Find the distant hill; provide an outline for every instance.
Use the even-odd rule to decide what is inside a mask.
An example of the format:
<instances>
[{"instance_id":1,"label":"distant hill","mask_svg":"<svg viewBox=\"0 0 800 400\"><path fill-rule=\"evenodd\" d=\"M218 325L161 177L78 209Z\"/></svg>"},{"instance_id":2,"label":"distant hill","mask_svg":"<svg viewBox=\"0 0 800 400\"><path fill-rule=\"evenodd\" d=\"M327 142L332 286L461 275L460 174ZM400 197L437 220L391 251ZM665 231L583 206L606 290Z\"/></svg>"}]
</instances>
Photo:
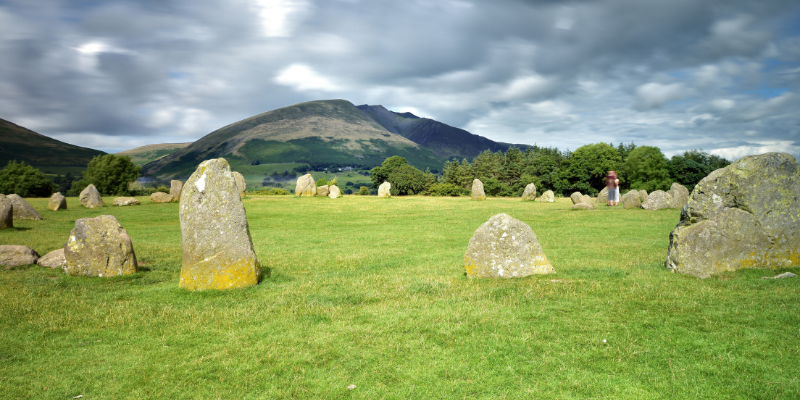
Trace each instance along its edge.
<instances>
[{"instance_id":1,"label":"distant hill","mask_svg":"<svg viewBox=\"0 0 800 400\"><path fill-rule=\"evenodd\" d=\"M203 160L225 156L232 164L241 163L332 162L346 164L379 165L385 158L395 155L405 157L409 163L419 168L440 168L446 160L428 149L398 134L389 131L346 100L323 100L306 102L263 113L226 126L214 131L188 146L144 165L142 169L143 174L160 178L175 177L188 177Z\"/></svg>"},{"instance_id":2,"label":"distant hill","mask_svg":"<svg viewBox=\"0 0 800 400\"><path fill-rule=\"evenodd\" d=\"M455 157L459 159L465 158L471 159L487 149L495 152L500 150L504 151L513 146L523 150L529 147L528 145L501 143L491 140L428 118L421 118L411 113L399 113L391 111L380 105L361 105L356 107L387 130L400 135L432 151L438 156L449 160Z\"/></svg>"},{"instance_id":3,"label":"distant hill","mask_svg":"<svg viewBox=\"0 0 800 400\"><path fill-rule=\"evenodd\" d=\"M97 150L71 145L43 135L0 118L0 170L11 160L23 161L28 164L36 166L71 167L86 167L93 157L107 153Z\"/></svg>"},{"instance_id":4,"label":"distant hill","mask_svg":"<svg viewBox=\"0 0 800 400\"><path fill-rule=\"evenodd\" d=\"M191 142L187 143L173 143L155 144L147 145L117 153L117 155L125 155L129 156L134 164L141 166L147 163L158 159L188 146L192 144Z\"/></svg>"}]
</instances>

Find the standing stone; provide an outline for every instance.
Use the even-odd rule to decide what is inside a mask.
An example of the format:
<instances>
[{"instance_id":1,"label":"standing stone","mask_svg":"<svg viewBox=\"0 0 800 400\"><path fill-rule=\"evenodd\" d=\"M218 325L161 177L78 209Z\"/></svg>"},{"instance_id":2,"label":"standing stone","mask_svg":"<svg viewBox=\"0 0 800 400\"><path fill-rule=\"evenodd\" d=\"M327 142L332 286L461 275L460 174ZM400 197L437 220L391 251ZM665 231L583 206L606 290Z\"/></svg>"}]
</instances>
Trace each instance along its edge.
<instances>
[{"instance_id":1,"label":"standing stone","mask_svg":"<svg viewBox=\"0 0 800 400\"><path fill-rule=\"evenodd\" d=\"M322 186L318 186L317 189L317 196L323 197L328 196L329 192L329 187L328 185L324 185Z\"/></svg>"},{"instance_id":2,"label":"standing stone","mask_svg":"<svg viewBox=\"0 0 800 400\"><path fill-rule=\"evenodd\" d=\"M682 208L688 201L689 193L688 189L679 183L676 182L672 184L670 189L667 193L671 196L673 201L671 205L672 208Z\"/></svg>"},{"instance_id":3,"label":"standing stone","mask_svg":"<svg viewBox=\"0 0 800 400\"><path fill-rule=\"evenodd\" d=\"M785 153L767 153L761 155L743 157L727 167L715 171L699 182L690 195L687 205L683 207L680 221L670 235L670 243L666 261L666 269L703 278L725 271L732 271L742 268L784 268L800 266L800 167L794 157Z\"/></svg>"},{"instance_id":4,"label":"standing stone","mask_svg":"<svg viewBox=\"0 0 800 400\"><path fill-rule=\"evenodd\" d=\"M332 185L331 187L330 185L328 197L333 199L337 198L341 196L341 192L337 185Z\"/></svg>"},{"instance_id":5,"label":"standing stone","mask_svg":"<svg viewBox=\"0 0 800 400\"><path fill-rule=\"evenodd\" d=\"M593 207L594 205L594 200L591 196L587 195L582 195L581 198L580 203L588 204L589 205Z\"/></svg>"},{"instance_id":6,"label":"standing stone","mask_svg":"<svg viewBox=\"0 0 800 400\"><path fill-rule=\"evenodd\" d=\"M43 220L42 216L28 203L21 197L15 194L11 194L6 197L12 202L13 208L13 218L16 220Z\"/></svg>"},{"instance_id":7,"label":"standing stone","mask_svg":"<svg viewBox=\"0 0 800 400\"><path fill-rule=\"evenodd\" d=\"M183 187L183 182L179 180L171 180L170 186L170 190L169 194L173 196L175 200L173 201L179 201L181 196L181 192Z\"/></svg>"},{"instance_id":8,"label":"standing stone","mask_svg":"<svg viewBox=\"0 0 800 400\"><path fill-rule=\"evenodd\" d=\"M190 290L227 289L257 285L261 275L260 264L254 250L244 207L234 178L227 161L223 158L203 161L186 183L180 203L180 217L183 255L179 286Z\"/></svg>"},{"instance_id":9,"label":"standing stone","mask_svg":"<svg viewBox=\"0 0 800 400\"><path fill-rule=\"evenodd\" d=\"M18 245L0 245L0 266L12 267L32 264L36 264L39 257L38 253L29 247Z\"/></svg>"},{"instance_id":10,"label":"standing stone","mask_svg":"<svg viewBox=\"0 0 800 400\"><path fill-rule=\"evenodd\" d=\"M133 197L118 197L113 199L113 203L111 203L115 206L123 206L136 205L140 204L139 200ZM152 196L151 199L152 201Z\"/></svg>"},{"instance_id":11,"label":"standing stone","mask_svg":"<svg viewBox=\"0 0 800 400\"><path fill-rule=\"evenodd\" d=\"M0 229L13 228L13 205L11 201L4 195L0 193Z\"/></svg>"},{"instance_id":12,"label":"standing stone","mask_svg":"<svg viewBox=\"0 0 800 400\"><path fill-rule=\"evenodd\" d=\"M471 192L471 196L473 200L486 200L486 195L485 195L483 183L478 179L474 179L472 185Z\"/></svg>"},{"instance_id":13,"label":"standing stone","mask_svg":"<svg viewBox=\"0 0 800 400\"><path fill-rule=\"evenodd\" d=\"M579 192L575 192L571 194L570 198L574 205L582 202L583 198L583 195Z\"/></svg>"},{"instance_id":14,"label":"standing stone","mask_svg":"<svg viewBox=\"0 0 800 400\"><path fill-rule=\"evenodd\" d=\"M648 194L646 190L640 190L638 191L640 198L640 202L643 203L647 200L648 196Z\"/></svg>"},{"instance_id":15,"label":"standing stone","mask_svg":"<svg viewBox=\"0 0 800 400\"><path fill-rule=\"evenodd\" d=\"M391 193L390 192L391 188L391 184L389 182L385 182L379 186L378 193L378 197L381 198L387 198L391 197Z\"/></svg>"},{"instance_id":16,"label":"standing stone","mask_svg":"<svg viewBox=\"0 0 800 400\"><path fill-rule=\"evenodd\" d=\"M234 171L231 172L231 173L235 181L240 197L240 198L244 198L246 195L246 182L242 174L238 172Z\"/></svg>"},{"instance_id":17,"label":"standing stone","mask_svg":"<svg viewBox=\"0 0 800 400\"><path fill-rule=\"evenodd\" d=\"M48 208L53 211L63 210L67 209L67 205L66 198L59 192L55 192L50 198L48 204Z\"/></svg>"},{"instance_id":18,"label":"standing stone","mask_svg":"<svg viewBox=\"0 0 800 400\"><path fill-rule=\"evenodd\" d=\"M163 192L155 192L150 195L151 201L153 203L167 203L175 201L175 198L170 194Z\"/></svg>"},{"instance_id":19,"label":"standing stone","mask_svg":"<svg viewBox=\"0 0 800 400\"><path fill-rule=\"evenodd\" d=\"M311 197L315 196L317 192L316 188L316 184L311 174L307 174L297 179L295 194L301 197Z\"/></svg>"},{"instance_id":20,"label":"standing stone","mask_svg":"<svg viewBox=\"0 0 800 400\"><path fill-rule=\"evenodd\" d=\"M66 263L64 248L61 248L56 250L52 251L41 257L37 260L37 264L42 267L50 268L54 269L58 268L61 269L65 267Z\"/></svg>"},{"instance_id":21,"label":"standing stone","mask_svg":"<svg viewBox=\"0 0 800 400\"><path fill-rule=\"evenodd\" d=\"M631 190L622 197L621 201L623 205L624 209L637 208L641 208L642 203L639 192L635 190Z\"/></svg>"},{"instance_id":22,"label":"standing stone","mask_svg":"<svg viewBox=\"0 0 800 400\"><path fill-rule=\"evenodd\" d=\"M609 189L605 186L599 193L597 199L597 203L600 204L607 204L608 202L608 193Z\"/></svg>"},{"instance_id":23,"label":"standing stone","mask_svg":"<svg viewBox=\"0 0 800 400\"><path fill-rule=\"evenodd\" d=\"M502 213L492 217L485 223L481 225L470 240L468 249L465 255L465 269L468 277L496 277L503 278L522 277L534 274L542 274L555 273L554 269L545 256L535 234L528 225L506 214Z\"/></svg>"},{"instance_id":24,"label":"standing stone","mask_svg":"<svg viewBox=\"0 0 800 400\"><path fill-rule=\"evenodd\" d=\"M87 208L97 208L105 206L102 198L96 188L93 184L89 184L79 195L79 201L81 205Z\"/></svg>"},{"instance_id":25,"label":"standing stone","mask_svg":"<svg viewBox=\"0 0 800 400\"><path fill-rule=\"evenodd\" d=\"M642 208L646 210L657 210L661 209L670 208L673 202L672 197L665 192L660 190L656 190L648 195L647 200L642 204Z\"/></svg>"},{"instance_id":26,"label":"standing stone","mask_svg":"<svg viewBox=\"0 0 800 400\"><path fill-rule=\"evenodd\" d=\"M542 195L540 199L540 202L554 202L554 192L551 190L549 190L542 194Z\"/></svg>"},{"instance_id":27,"label":"standing stone","mask_svg":"<svg viewBox=\"0 0 800 400\"><path fill-rule=\"evenodd\" d=\"M531 183L526 186L522 195L522 200L525 201L534 201L536 197L536 186L532 183Z\"/></svg>"},{"instance_id":28,"label":"standing stone","mask_svg":"<svg viewBox=\"0 0 800 400\"><path fill-rule=\"evenodd\" d=\"M63 269L66 273L76 276L88 276L109 277L137 273L137 262L130 237L114 216L108 215L102 215L94 218L84 218L76 220L74 229L70 232L68 240L64 247L64 254L66 263Z\"/></svg>"}]
</instances>

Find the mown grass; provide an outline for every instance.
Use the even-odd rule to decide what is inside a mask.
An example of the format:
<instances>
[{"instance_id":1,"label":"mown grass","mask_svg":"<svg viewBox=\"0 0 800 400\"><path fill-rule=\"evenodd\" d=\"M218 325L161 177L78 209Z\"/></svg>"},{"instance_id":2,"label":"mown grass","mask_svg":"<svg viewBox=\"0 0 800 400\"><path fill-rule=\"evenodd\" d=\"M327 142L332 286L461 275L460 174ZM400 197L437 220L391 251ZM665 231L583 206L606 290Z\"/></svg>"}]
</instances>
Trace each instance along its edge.
<instances>
[{"instance_id":1,"label":"mown grass","mask_svg":"<svg viewBox=\"0 0 800 400\"><path fill-rule=\"evenodd\" d=\"M667 272L663 267L669 233L679 219L678 210L648 211L603 207L590 211L571 211L568 198L549 205L496 197L480 203L463 198L390 198L347 196L337 199L277 196L244 199L254 244L263 266L272 272L257 287L228 291L189 292L178 288L181 255L178 204L152 204L96 210L81 209L72 197L68 211L48 212L45 199L30 199L45 221L15 221L17 229L0 231L0 243L29 245L42 254L62 246L76 218L110 213L116 216L132 237L143 270L135 275L109 279L76 277L34 266L0 271L0 398L70 398L82 394L84 399L129 398L482 398L735 399L800 397L798 342L800 335L799 279L760 280L783 271L745 270L703 280ZM477 280L464 277L463 256L472 233L489 217L502 211L531 225L557 274L509 280Z\"/></svg>"}]
</instances>

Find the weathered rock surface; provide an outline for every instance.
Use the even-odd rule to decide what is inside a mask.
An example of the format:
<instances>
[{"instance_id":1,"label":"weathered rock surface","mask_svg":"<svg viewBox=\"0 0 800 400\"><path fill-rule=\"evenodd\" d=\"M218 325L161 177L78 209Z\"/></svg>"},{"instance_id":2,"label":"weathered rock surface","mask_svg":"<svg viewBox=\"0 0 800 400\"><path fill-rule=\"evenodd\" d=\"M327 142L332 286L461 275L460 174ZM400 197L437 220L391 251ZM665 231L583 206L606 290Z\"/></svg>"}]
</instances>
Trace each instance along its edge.
<instances>
[{"instance_id":1,"label":"weathered rock surface","mask_svg":"<svg viewBox=\"0 0 800 400\"><path fill-rule=\"evenodd\" d=\"M536 197L537 192L536 187L533 183L529 183L525 188L521 197L522 201L534 201Z\"/></svg>"},{"instance_id":2,"label":"weathered rock surface","mask_svg":"<svg viewBox=\"0 0 800 400\"><path fill-rule=\"evenodd\" d=\"M790 272L785 272L778 275L770 277L762 277L762 279L782 279L796 277L796 275Z\"/></svg>"},{"instance_id":3,"label":"weathered rock surface","mask_svg":"<svg viewBox=\"0 0 800 400\"><path fill-rule=\"evenodd\" d=\"M483 183L478 179L474 179L472 184L471 191L471 196L473 200L485 200L486 198Z\"/></svg>"},{"instance_id":4,"label":"weathered rock surface","mask_svg":"<svg viewBox=\"0 0 800 400\"><path fill-rule=\"evenodd\" d=\"M671 208L673 201L671 196L665 192L660 190L656 190L648 195L647 200L642 204L642 208L646 210L656 210L668 208Z\"/></svg>"},{"instance_id":5,"label":"weathered rock surface","mask_svg":"<svg viewBox=\"0 0 800 400\"><path fill-rule=\"evenodd\" d=\"M317 196L324 197L324 196L328 196L329 192L329 187L328 185L324 185L322 186L318 186L317 189Z\"/></svg>"},{"instance_id":6,"label":"weathered rock surface","mask_svg":"<svg viewBox=\"0 0 800 400\"><path fill-rule=\"evenodd\" d=\"M389 182L385 182L379 186L378 191L378 197L381 198L386 198L391 197L391 185Z\"/></svg>"},{"instance_id":7,"label":"weathered rock surface","mask_svg":"<svg viewBox=\"0 0 800 400\"><path fill-rule=\"evenodd\" d=\"M13 228L13 205L11 201L4 195L0 193L0 229Z\"/></svg>"},{"instance_id":8,"label":"weathered rock surface","mask_svg":"<svg viewBox=\"0 0 800 400\"><path fill-rule=\"evenodd\" d=\"M592 204L591 204L583 202L575 204L570 208L573 209L577 209L590 210L594 208Z\"/></svg>"},{"instance_id":9,"label":"weathered rock surface","mask_svg":"<svg viewBox=\"0 0 800 400\"><path fill-rule=\"evenodd\" d=\"M42 267L50 268L54 269L58 268L59 269L64 268L66 261L65 257L64 248L62 248L52 251L41 257L37 260L37 264Z\"/></svg>"},{"instance_id":10,"label":"weathered rock surface","mask_svg":"<svg viewBox=\"0 0 800 400\"><path fill-rule=\"evenodd\" d=\"M298 178L296 185L295 194L301 197L311 197L316 196L317 191L316 188L316 184L310 173Z\"/></svg>"},{"instance_id":11,"label":"weathered rock surface","mask_svg":"<svg viewBox=\"0 0 800 400\"><path fill-rule=\"evenodd\" d=\"M59 192L55 192L50 198L48 202L48 208L53 211L63 210L67 209L67 205L66 198Z\"/></svg>"},{"instance_id":12,"label":"weathered rock surface","mask_svg":"<svg viewBox=\"0 0 800 400\"><path fill-rule=\"evenodd\" d=\"M175 201L175 198L170 194L163 192L155 192L150 195L151 202L154 203L167 203Z\"/></svg>"},{"instance_id":13,"label":"weathered rock surface","mask_svg":"<svg viewBox=\"0 0 800 400\"><path fill-rule=\"evenodd\" d=\"M640 190L638 191L640 198L640 202L643 203L647 200L648 196L648 194L646 190Z\"/></svg>"},{"instance_id":14,"label":"weathered rock surface","mask_svg":"<svg viewBox=\"0 0 800 400\"><path fill-rule=\"evenodd\" d=\"M540 199L540 202L554 202L554 192L551 190L549 190L542 194L542 195Z\"/></svg>"},{"instance_id":15,"label":"weathered rock surface","mask_svg":"<svg viewBox=\"0 0 800 400\"><path fill-rule=\"evenodd\" d=\"M507 278L527 276L533 274L542 274L555 273L554 269L545 256L535 234L528 225L506 214L502 213L492 217L485 223L481 225L470 240L468 249L465 255L465 269L468 277L492 277Z\"/></svg>"},{"instance_id":16,"label":"weathered rock surface","mask_svg":"<svg viewBox=\"0 0 800 400\"><path fill-rule=\"evenodd\" d=\"M239 192L240 198L244 198L246 195L246 182L242 174L238 172L234 171L231 172L231 173L235 181L237 188Z\"/></svg>"},{"instance_id":17,"label":"weathered rock surface","mask_svg":"<svg viewBox=\"0 0 800 400\"><path fill-rule=\"evenodd\" d=\"M582 195L581 198L581 203L587 204L593 207L595 203L593 198L591 196L587 195Z\"/></svg>"},{"instance_id":18,"label":"weathered rock surface","mask_svg":"<svg viewBox=\"0 0 800 400\"><path fill-rule=\"evenodd\" d=\"M725 271L732 271L742 268L786 268L800 265L800 167L794 157L785 153L768 153L760 155L743 157L727 167L716 170L698 183L681 212L681 220L670 235L670 244L666 261L666 268L674 272L684 273L703 278Z\"/></svg>"},{"instance_id":19,"label":"weathered rock surface","mask_svg":"<svg viewBox=\"0 0 800 400\"><path fill-rule=\"evenodd\" d=\"M597 199L597 203L600 204L607 204L608 202L608 193L609 189L605 186L599 193Z\"/></svg>"},{"instance_id":20,"label":"weathered rock surface","mask_svg":"<svg viewBox=\"0 0 800 400\"><path fill-rule=\"evenodd\" d=\"M329 187L329 192L328 197L333 199L337 198L341 196L341 190L335 185L333 185Z\"/></svg>"},{"instance_id":21,"label":"weathered rock surface","mask_svg":"<svg viewBox=\"0 0 800 400\"><path fill-rule=\"evenodd\" d=\"M575 192L570 195L570 198L574 205L582 202L583 196L580 192Z\"/></svg>"},{"instance_id":22,"label":"weathered rock surface","mask_svg":"<svg viewBox=\"0 0 800 400\"><path fill-rule=\"evenodd\" d=\"M131 274L137 272L137 262L130 237L114 216L108 215L101 215L94 218L83 218L77 220L64 247L64 254L66 263L63 269L68 274L78 276L89 276L108 277Z\"/></svg>"},{"instance_id":23,"label":"weathered rock surface","mask_svg":"<svg viewBox=\"0 0 800 400\"><path fill-rule=\"evenodd\" d=\"M0 266L12 267L32 264L36 264L39 256L34 250L27 246L15 245L0 245Z\"/></svg>"},{"instance_id":24,"label":"weathered rock surface","mask_svg":"<svg viewBox=\"0 0 800 400\"><path fill-rule=\"evenodd\" d=\"M183 187L183 182L179 180L171 180L170 185L170 190L169 194L173 196L174 200L175 201L179 201L181 196L181 194Z\"/></svg>"},{"instance_id":25,"label":"weathered rock surface","mask_svg":"<svg viewBox=\"0 0 800 400\"><path fill-rule=\"evenodd\" d=\"M257 285L261 275L260 264L254 250L244 207L227 161L222 158L203 161L186 183L180 203L180 217L183 255L179 286L190 290L227 289Z\"/></svg>"},{"instance_id":26,"label":"weathered rock surface","mask_svg":"<svg viewBox=\"0 0 800 400\"><path fill-rule=\"evenodd\" d=\"M675 182L671 186L670 190L666 192L671 196L672 200L671 208L682 208L688 201L689 193L688 189L679 183Z\"/></svg>"},{"instance_id":27,"label":"weathered rock surface","mask_svg":"<svg viewBox=\"0 0 800 400\"><path fill-rule=\"evenodd\" d=\"M125 206L136 205L141 204L139 200L133 197L118 197L113 199L113 203L111 203L115 206ZM151 199L152 201L152 196Z\"/></svg>"},{"instance_id":28,"label":"weathered rock surface","mask_svg":"<svg viewBox=\"0 0 800 400\"><path fill-rule=\"evenodd\" d=\"M79 197L79 201L81 205L87 208L97 208L105 206L101 196L94 185L90 184L80 193Z\"/></svg>"},{"instance_id":29,"label":"weathered rock surface","mask_svg":"<svg viewBox=\"0 0 800 400\"><path fill-rule=\"evenodd\" d=\"M637 208L641 208L642 203L641 200L640 193L634 190L632 190L627 193L623 195L621 201L625 209Z\"/></svg>"},{"instance_id":30,"label":"weathered rock surface","mask_svg":"<svg viewBox=\"0 0 800 400\"><path fill-rule=\"evenodd\" d=\"M12 202L13 208L13 219L18 220L43 220L42 216L28 203L21 197L15 194L11 194L6 197Z\"/></svg>"}]
</instances>

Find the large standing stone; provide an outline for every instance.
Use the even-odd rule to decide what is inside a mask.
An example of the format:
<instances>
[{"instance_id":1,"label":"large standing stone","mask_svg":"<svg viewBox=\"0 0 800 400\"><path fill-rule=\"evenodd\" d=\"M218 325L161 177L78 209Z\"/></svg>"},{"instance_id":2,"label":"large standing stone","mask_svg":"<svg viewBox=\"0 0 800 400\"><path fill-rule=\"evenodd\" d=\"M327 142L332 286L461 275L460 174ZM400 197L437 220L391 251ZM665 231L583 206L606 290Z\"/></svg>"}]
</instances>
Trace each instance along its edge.
<instances>
[{"instance_id":1,"label":"large standing stone","mask_svg":"<svg viewBox=\"0 0 800 400\"><path fill-rule=\"evenodd\" d=\"M536 187L533 183L529 183L525 188L521 197L523 201L534 201L536 197Z\"/></svg>"},{"instance_id":2,"label":"large standing stone","mask_svg":"<svg viewBox=\"0 0 800 400\"><path fill-rule=\"evenodd\" d=\"M641 208L642 203L639 192L635 190L632 190L623 195L621 200L625 209L636 208Z\"/></svg>"},{"instance_id":3,"label":"large standing stone","mask_svg":"<svg viewBox=\"0 0 800 400\"><path fill-rule=\"evenodd\" d=\"M170 194L163 192L155 192L150 195L151 201L153 203L165 203L174 202L175 198Z\"/></svg>"},{"instance_id":4,"label":"large standing stone","mask_svg":"<svg viewBox=\"0 0 800 400\"><path fill-rule=\"evenodd\" d=\"M577 204L582 202L583 198L583 195L579 192L575 192L571 194L570 198L573 204Z\"/></svg>"},{"instance_id":5,"label":"large standing stone","mask_svg":"<svg viewBox=\"0 0 800 400\"><path fill-rule=\"evenodd\" d=\"M724 271L731 271L743 268L786 268L800 265L800 167L794 157L785 153L768 153L761 155L744 157L724 168L716 170L698 183L681 212L681 220L670 235L670 244L666 261L666 268L674 272L684 273L703 278Z\"/></svg>"},{"instance_id":6,"label":"large standing stone","mask_svg":"<svg viewBox=\"0 0 800 400\"><path fill-rule=\"evenodd\" d=\"M387 198L391 197L391 185L389 182L385 182L379 186L378 191L378 197L381 198Z\"/></svg>"},{"instance_id":7,"label":"large standing stone","mask_svg":"<svg viewBox=\"0 0 800 400\"><path fill-rule=\"evenodd\" d=\"M235 181L240 198L244 198L246 195L246 182L242 174L238 172L234 171L231 172L231 173Z\"/></svg>"},{"instance_id":8,"label":"large standing stone","mask_svg":"<svg viewBox=\"0 0 800 400\"><path fill-rule=\"evenodd\" d=\"M13 228L13 205L11 201L4 195L0 193L0 229Z\"/></svg>"},{"instance_id":9,"label":"large standing stone","mask_svg":"<svg viewBox=\"0 0 800 400\"><path fill-rule=\"evenodd\" d=\"M170 190L169 194L173 196L175 200L173 201L179 201L181 196L181 192L183 188L183 182L179 180L171 180L170 185Z\"/></svg>"},{"instance_id":10,"label":"large standing stone","mask_svg":"<svg viewBox=\"0 0 800 400\"><path fill-rule=\"evenodd\" d=\"M316 196L317 191L316 188L316 184L311 174L307 174L297 179L295 194L301 197L311 197Z\"/></svg>"},{"instance_id":11,"label":"large standing stone","mask_svg":"<svg viewBox=\"0 0 800 400\"><path fill-rule=\"evenodd\" d=\"M64 247L64 254L66 262L63 270L68 274L77 276L81 275L88 276L109 277L137 273L137 262L130 237L114 216L108 215L101 215L94 218L83 218L75 221L75 226L70 233L68 240Z\"/></svg>"},{"instance_id":12,"label":"large standing stone","mask_svg":"<svg viewBox=\"0 0 800 400\"><path fill-rule=\"evenodd\" d=\"M478 179L474 179L472 185L471 192L471 196L473 200L485 200L486 198L483 183Z\"/></svg>"},{"instance_id":13,"label":"large standing stone","mask_svg":"<svg viewBox=\"0 0 800 400\"><path fill-rule=\"evenodd\" d=\"M329 187L328 185L324 185L322 186L318 186L317 189L317 196L323 197L328 196L329 192Z\"/></svg>"},{"instance_id":14,"label":"large standing stone","mask_svg":"<svg viewBox=\"0 0 800 400\"><path fill-rule=\"evenodd\" d=\"M111 203L115 206L125 206L136 205L140 204L139 200L133 197L118 197L113 199L113 203ZM152 201L152 196L151 199Z\"/></svg>"},{"instance_id":15,"label":"large standing stone","mask_svg":"<svg viewBox=\"0 0 800 400\"><path fill-rule=\"evenodd\" d=\"M64 248L61 248L56 250L52 251L41 257L37 260L37 264L42 267L45 267L55 269L57 268L61 269L65 267L66 263Z\"/></svg>"},{"instance_id":16,"label":"large standing stone","mask_svg":"<svg viewBox=\"0 0 800 400\"><path fill-rule=\"evenodd\" d=\"M554 269L545 256L535 234L528 225L506 214L502 213L492 217L485 223L481 225L470 240L468 249L465 255L465 269L468 277L498 277L503 278L522 277L534 274L542 274L555 273Z\"/></svg>"},{"instance_id":17,"label":"large standing stone","mask_svg":"<svg viewBox=\"0 0 800 400\"><path fill-rule=\"evenodd\" d=\"M48 202L48 208L53 211L63 210L67 209L67 205L66 198L59 192L55 192L50 198Z\"/></svg>"},{"instance_id":18,"label":"large standing stone","mask_svg":"<svg viewBox=\"0 0 800 400\"><path fill-rule=\"evenodd\" d=\"M186 183L180 203L180 217L182 240L183 257L179 286L190 290L227 289L257 285L261 275L260 264L254 251L245 210L228 163L224 158L203 161Z\"/></svg>"},{"instance_id":19,"label":"large standing stone","mask_svg":"<svg viewBox=\"0 0 800 400\"><path fill-rule=\"evenodd\" d=\"M0 265L8 267L12 267L31 264L35 264L40 256L34 250L27 246L15 245L0 245Z\"/></svg>"},{"instance_id":20,"label":"large standing stone","mask_svg":"<svg viewBox=\"0 0 800 400\"><path fill-rule=\"evenodd\" d=\"M554 202L554 192L551 190L549 190L542 194L542 195L540 199L540 202Z\"/></svg>"},{"instance_id":21,"label":"large standing stone","mask_svg":"<svg viewBox=\"0 0 800 400\"><path fill-rule=\"evenodd\" d=\"M16 220L43 220L42 216L28 203L21 197L15 194L11 194L6 197L12 202L13 208L13 218Z\"/></svg>"},{"instance_id":22,"label":"large standing stone","mask_svg":"<svg viewBox=\"0 0 800 400\"><path fill-rule=\"evenodd\" d=\"M333 185L329 187L329 192L328 197L333 199L337 198L341 196L341 190L335 185Z\"/></svg>"},{"instance_id":23,"label":"large standing stone","mask_svg":"<svg viewBox=\"0 0 800 400\"><path fill-rule=\"evenodd\" d=\"M102 198L96 188L93 184L89 184L79 195L79 201L82 206L89 208L97 208L105 206Z\"/></svg>"},{"instance_id":24,"label":"large standing stone","mask_svg":"<svg viewBox=\"0 0 800 400\"><path fill-rule=\"evenodd\" d=\"M670 190L666 192L671 196L672 200L671 208L682 208L688 201L689 193L688 189L679 183L675 182L671 186Z\"/></svg>"},{"instance_id":25,"label":"large standing stone","mask_svg":"<svg viewBox=\"0 0 800 400\"><path fill-rule=\"evenodd\" d=\"M642 204L642 208L646 210L657 210L661 209L670 208L673 202L672 197L667 193L661 190L656 190L648 195L647 200Z\"/></svg>"},{"instance_id":26,"label":"large standing stone","mask_svg":"<svg viewBox=\"0 0 800 400\"><path fill-rule=\"evenodd\" d=\"M597 203L600 204L607 204L608 202L608 191L609 191L608 187L604 187L599 193L597 199ZM617 201L619 200L618 198Z\"/></svg>"}]
</instances>

